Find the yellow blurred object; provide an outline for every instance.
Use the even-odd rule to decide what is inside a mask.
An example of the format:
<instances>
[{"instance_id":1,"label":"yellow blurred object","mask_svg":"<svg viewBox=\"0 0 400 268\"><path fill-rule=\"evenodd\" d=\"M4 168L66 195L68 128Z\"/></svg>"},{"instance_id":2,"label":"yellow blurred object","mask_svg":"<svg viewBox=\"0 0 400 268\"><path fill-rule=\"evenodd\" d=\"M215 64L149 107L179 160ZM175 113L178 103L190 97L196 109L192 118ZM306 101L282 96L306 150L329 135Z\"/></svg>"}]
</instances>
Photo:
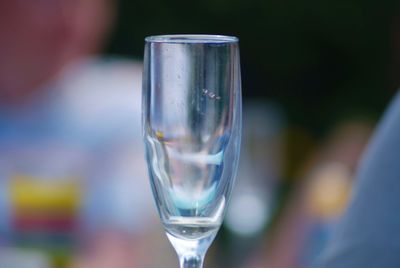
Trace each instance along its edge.
<instances>
[{"instance_id":1,"label":"yellow blurred object","mask_svg":"<svg viewBox=\"0 0 400 268\"><path fill-rule=\"evenodd\" d=\"M329 219L340 216L346 207L349 199L351 187L351 175L344 165L339 163L332 163L321 167L316 171L312 177L308 195L308 202L311 212L320 218Z\"/></svg>"},{"instance_id":2,"label":"yellow blurred object","mask_svg":"<svg viewBox=\"0 0 400 268\"><path fill-rule=\"evenodd\" d=\"M80 202L80 186L78 181L73 179L54 180L37 178L33 176L21 175L15 175L10 183L11 200L13 207L16 211L57 211L61 210L65 213L69 212L73 213L78 209Z\"/></svg>"},{"instance_id":3,"label":"yellow blurred object","mask_svg":"<svg viewBox=\"0 0 400 268\"><path fill-rule=\"evenodd\" d=\"M164 133L161 131L156 131L156 137L160 139L163 139L164 137Z\"/></svg>"}]
</instances>

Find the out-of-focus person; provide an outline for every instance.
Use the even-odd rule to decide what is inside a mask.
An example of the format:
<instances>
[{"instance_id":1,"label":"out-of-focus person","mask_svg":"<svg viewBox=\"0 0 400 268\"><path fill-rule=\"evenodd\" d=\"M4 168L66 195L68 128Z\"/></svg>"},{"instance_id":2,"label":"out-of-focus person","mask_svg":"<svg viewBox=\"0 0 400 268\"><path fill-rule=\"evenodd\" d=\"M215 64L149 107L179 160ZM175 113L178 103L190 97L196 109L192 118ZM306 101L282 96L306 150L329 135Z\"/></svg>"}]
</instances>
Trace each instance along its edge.
<instances>
[{"instance_id":1,"label":"out-of-focus person","mask_svg":"<svg viewBox=\"0 0 400 268\"><path fill-rule=\"evenodd\" d=\"M311 268L337 268L364 267L375 268L382 267L389 268L400 267L400 237L398 230L400 219L398 212L400 208L400 167L399 163L400 155L400 90L397 89L397 93L393 94L393 99L380 120L364 153L356 172L356 178L350 203L343 217L334 231L331 239L320 256ZM399 11L397 7L394 14L392 30L393 50L392 59L395 66L399 66L400 39L399 30ZM398 76L396 71L396 78L393 85L398 85Z\"/></svg>"},{"instance_id":2,"label":"out-of-focus person","mask_svg":"<svg viewBox=\"0 0 400 268\"><path fill-rule=\"evenodd\" d=\"M400 155L400 92L398 92L371 137L369 134L371 127L370 123L354 124L341 129L323 148L306 167L306 182L294 194L268 238L265 246L247 267L264 267L285 268L302 267L325 268L382 267L389 268L400 267L400 239L397 231L400 221L398 214L400 193L400 167L399 163Z\"/></svg>"},{"instance_id":3,"label":"out-of-focus person","mask_svg":"<svg viewBox=\"0 0 400 268\"><path fill-rule=\"evenodd\" d=\"M318 262L312 267L336 268L365 267L376 268L380 267L391 268L400 267L400 237L398 233L398 227L400 223L400 217L398 213L400 206L400 167L399 163L400 155L399 145L400 141L400 93L398 93L391 104L376 131L364 155L357 173L357 179L351 203L345 215L337 227L331 240Z\"/></svg>"},{"instance_id":4,"label":"out-of-focus person","mask_svg":"<svg viewBox=\"0 0 400 268\"><path fill-rule=\"evenodd\" d=\"M0 267L8 267L12 264L21 268L46 267L153 267L155 261L143 258L144 252L153 247L158 251L164 243L151 244L146 234L153 233L154 223L152 201L147 183L140 125L141 109L141 64L132 61L111 59L107 60L95 56L103 46L115 15L115 0L36 0L28 1L14 0L0 2Z\"/></svg>"}]
</instances>

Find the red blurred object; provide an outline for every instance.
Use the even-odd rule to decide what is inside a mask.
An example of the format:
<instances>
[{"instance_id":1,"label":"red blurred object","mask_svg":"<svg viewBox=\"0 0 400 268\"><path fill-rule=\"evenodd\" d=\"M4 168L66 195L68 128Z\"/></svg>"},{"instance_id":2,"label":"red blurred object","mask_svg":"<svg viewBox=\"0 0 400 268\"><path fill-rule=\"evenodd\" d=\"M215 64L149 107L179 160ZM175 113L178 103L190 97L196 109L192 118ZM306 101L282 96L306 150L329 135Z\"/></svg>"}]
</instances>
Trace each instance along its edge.
<instances>
[{"instance_id":1,"label":"red blurred object","mask_svg":"<svg viewBox=\"0 0 400 268\"><path fill-rule=\"evenodd\" d=\"M13 225L16 230L21 231L34 231L67 232L72 230L76 228L77 224L75 219L70 217L46 217L24 216L15 216L13 220Z\"/></svg>"}]
</instances>

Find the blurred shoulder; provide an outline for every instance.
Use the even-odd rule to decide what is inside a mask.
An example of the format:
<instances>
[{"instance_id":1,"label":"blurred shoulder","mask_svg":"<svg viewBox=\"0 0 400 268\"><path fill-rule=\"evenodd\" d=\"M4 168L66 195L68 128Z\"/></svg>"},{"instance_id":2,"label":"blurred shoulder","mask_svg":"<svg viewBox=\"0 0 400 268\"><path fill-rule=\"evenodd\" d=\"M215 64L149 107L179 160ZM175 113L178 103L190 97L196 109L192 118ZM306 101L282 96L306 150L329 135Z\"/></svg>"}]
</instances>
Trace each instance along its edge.
<instances>
[{"instance_id":1,"label":"blurred shoulder","mask_svg":"<svg viewBox=\"0 0 400 268\"><path fill-rule=\"evenodd\" d=\"M96 130L100 133L111 133L120 135L127 132L140 132L141 108L141 88L142 66L141 62L119 58L90 58L79 61L73 64L65 71L65 75L60 80L60 97L62 109L69 122L79 129L87 129Z\"/></svg>"},{"instance_id":2,"label":"blurred shoulder","mask_svg":"<svg viewBox=\"0 0 400 268\"><path fill-rule=\"evenodd\" d=\"M142 72L142 64L141 62L123 58L113 57L106 57L104 58L96 57L86 58L75 62L66 68L65 74L62 78L62 82L68 86L88 87L97 90L111 91L112 90L140 90L141 86Z\"/></svg>"}]
</instances>

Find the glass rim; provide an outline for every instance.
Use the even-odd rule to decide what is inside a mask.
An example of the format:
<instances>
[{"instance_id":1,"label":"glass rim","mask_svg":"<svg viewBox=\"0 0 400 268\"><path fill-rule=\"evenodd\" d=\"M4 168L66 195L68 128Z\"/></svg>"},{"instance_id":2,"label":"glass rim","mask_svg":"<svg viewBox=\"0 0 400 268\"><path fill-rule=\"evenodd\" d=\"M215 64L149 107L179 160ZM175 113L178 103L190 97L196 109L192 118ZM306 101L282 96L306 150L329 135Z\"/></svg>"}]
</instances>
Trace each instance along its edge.
<instances>
[{"instance_id":1,"label":"glass rim","mask_svg":"<svg viewBox=\"0 0 400 268\"><path fill-rule=\"evenodd\" d=\"M149 43L177 43L181 44L188 43L236 43L240 40L237 37L233 36L222 35L202 34L170 34L166 35L156 35L145 37L145 41Z\"/></svg>"}]
</instances>

